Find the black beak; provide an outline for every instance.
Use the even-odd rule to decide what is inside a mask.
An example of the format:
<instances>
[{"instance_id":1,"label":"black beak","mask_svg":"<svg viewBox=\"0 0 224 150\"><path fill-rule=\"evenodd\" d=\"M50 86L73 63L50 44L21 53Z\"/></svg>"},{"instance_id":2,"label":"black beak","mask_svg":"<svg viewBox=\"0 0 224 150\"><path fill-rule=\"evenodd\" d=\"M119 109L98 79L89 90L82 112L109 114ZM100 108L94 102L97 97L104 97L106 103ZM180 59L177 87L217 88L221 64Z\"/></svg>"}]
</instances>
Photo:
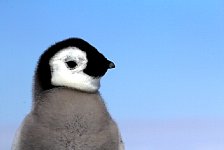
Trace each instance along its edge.
<instances>
[{"instance_id":1,"label":"black beak","mask_svg":"<svg viewBox=\"0 0 224 150\"><path fill-rule=\"evenodd\" d=\"M115 68L115 64L113 62L109 61L108 62L108 69L110 69Z\"/></svg>"}]
</instances>

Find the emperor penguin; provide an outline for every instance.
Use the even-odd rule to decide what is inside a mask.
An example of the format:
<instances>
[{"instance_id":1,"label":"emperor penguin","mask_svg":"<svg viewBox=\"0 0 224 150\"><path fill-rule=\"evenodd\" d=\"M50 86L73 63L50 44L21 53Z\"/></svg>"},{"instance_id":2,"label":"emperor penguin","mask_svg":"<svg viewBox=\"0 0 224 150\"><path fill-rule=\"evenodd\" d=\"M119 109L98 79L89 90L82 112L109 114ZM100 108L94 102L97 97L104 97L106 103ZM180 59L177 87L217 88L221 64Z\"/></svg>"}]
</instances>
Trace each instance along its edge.
<instances>
[{"instance_id":1,"label":"emperor penguin","mask_svg":"<svg viewBox=\"0 0 224 150\"><path fill-rule=\"evenodd\" d=\"M40 57L34 74L33 91L33 100L31 112L27 115L17 132L12 146L12 150L124 150L124 146L120 134L119 130L117 125L110 115L106 107L99 91L100 85L100 79L104 76L108 69L114 68L115 64L106 58L94 47L82 39L78 38L70 38L56 43L48 48Z\"/></svg>"}]
</instances>

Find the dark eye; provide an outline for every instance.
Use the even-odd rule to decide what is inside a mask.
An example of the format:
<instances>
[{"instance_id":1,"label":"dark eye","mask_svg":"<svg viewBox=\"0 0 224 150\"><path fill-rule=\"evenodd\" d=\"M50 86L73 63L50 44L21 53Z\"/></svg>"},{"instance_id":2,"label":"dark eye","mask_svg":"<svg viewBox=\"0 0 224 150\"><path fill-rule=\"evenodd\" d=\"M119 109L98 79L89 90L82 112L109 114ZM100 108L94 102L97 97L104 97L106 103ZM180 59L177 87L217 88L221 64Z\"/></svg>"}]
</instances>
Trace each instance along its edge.
<instances>
[{"instance_id":1,"label":"dark eye","mask_svg":"<svg viewBox=\"0 0 224 150\"><path fill-rule=\"evenodd\" d=\"M66 62L65 62L70 69L74 69L77 65L78 64L74 61L68 61Z\"/></svg>"}]
</instances>

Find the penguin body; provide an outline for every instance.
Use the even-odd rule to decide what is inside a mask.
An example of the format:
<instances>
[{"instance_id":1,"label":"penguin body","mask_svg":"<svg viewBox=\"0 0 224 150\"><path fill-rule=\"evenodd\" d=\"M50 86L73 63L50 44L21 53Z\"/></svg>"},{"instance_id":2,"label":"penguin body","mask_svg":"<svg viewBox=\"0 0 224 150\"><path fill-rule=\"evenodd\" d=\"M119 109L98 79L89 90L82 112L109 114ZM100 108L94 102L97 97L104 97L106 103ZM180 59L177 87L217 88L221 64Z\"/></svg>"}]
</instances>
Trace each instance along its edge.
<instances>
[{"instance_id":1,"label":"penguin body","mask_svg":"<svg viewBox=\"0 0 224 150\"><path fill-rule=\"evenodd\" d=\"M113 120L107 110L103 100L98 90L100 86L100 78L106 73L107 69L114 68L114 64L106 58L93 47L82 39L72 38L59 42L52 46L42 54L38 63L34 78L33 95L33 106L31 112L27 115L20 128L17 135L13 146L13 150L123 150L123 146L117 125Z\"/></svg>"}]
</instances>

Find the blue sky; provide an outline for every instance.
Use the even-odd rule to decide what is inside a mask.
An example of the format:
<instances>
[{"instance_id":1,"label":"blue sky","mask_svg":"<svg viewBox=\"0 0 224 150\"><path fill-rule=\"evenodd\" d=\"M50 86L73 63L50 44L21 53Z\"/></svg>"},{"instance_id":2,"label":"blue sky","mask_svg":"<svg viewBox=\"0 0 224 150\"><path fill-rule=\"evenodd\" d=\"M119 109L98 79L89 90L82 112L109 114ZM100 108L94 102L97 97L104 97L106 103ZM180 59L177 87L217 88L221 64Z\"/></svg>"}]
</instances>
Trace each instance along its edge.
<instances>
[{"instance_id":1,"label":"blue sky","mask_svg":"<svg viewBox=\"0 0 224 150\"><path fill-rule=\"evenodd\" d=\"M80 37L88 41L107 57L115 62L116 68L108 72L102 81L101 92L112 115L120 126L128 150L136 149L147 150L173 150L177 149L188 150L215 150L224 149L224 144L218 141L224 141L224 58L224 0L190 0L186 1L174 0L130 1L125 0L121 1L87 1L83 0L71 1L23 1L0 1L1 10L0 33L1 49L0 64L1 72L0 76L2 85L0 89L1 96L0 115L0 149L8 150L14 133L24 117L29 112L31 105L31 89L33 72L37 61L42 52L53 43L69 37Z\"/></svg>"}]
</instances>

